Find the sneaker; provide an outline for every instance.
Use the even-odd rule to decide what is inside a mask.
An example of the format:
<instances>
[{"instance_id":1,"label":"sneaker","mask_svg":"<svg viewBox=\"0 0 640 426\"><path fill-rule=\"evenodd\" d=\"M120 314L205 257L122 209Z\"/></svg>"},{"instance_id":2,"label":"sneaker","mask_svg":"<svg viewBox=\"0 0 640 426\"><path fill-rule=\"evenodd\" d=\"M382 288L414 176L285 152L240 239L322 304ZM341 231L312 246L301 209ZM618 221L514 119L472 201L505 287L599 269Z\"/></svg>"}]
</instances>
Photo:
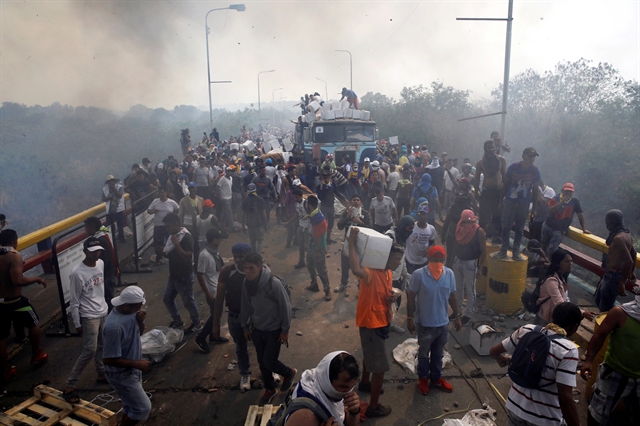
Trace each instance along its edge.
<instances>
[{"instance_id":1,"label":"sneaker","mask_svg":"<svg viewBox=\"0 0 640 426\"><path fill-rule=\"evenodd\" d=\"M209 352L210 354L210 349L208 344L205 338L196 337L195 342L199 349L203 352L208 354Z\"/></svg>"},{"instance_id":2,"label":"sneaker","mask_svg":"<svg viewBox=\"0 0 640 426\"><path fill-rule=\"evenodd\" d=\"M251 389L251 385L250 378L251 380L251 375L247 374L241 376L240 387L240 391L243 393Z\"/></svg>"},{"instance_id":3,"label":"sneaker","mask_svg":"<svg viewBox=\"0 0 640 426\"><path fill-rule=\"evenodd\" d=\"M168 327L171 328L179 329L184 327L184 322L180 320L181 321L177 321L173 320L169 325Z\"/></svg>"},{"instance_id":4,"label":"sneaker","mask_svg":"<svg viewBox=\"0 0 640 426\"><path fill-rule=\"evenodd\" d=\"M150 261L152 262L156 262L157 258L157 255L156 254L152 254L150 257Z\"/></svg>"},{"instance_id":5,"label":"sneaker","mask_svg":"<svg viewBox=\"0 0 640 426\"><path fill-rule=\"evenodd\" d=\"M370 409L372 408L367 408L366 413L366 417L369 418L381 417L388 416L391 412L392 411L391 407L387 406L383 406L382 404L378 404L378 405L375 410Z\"/></svg>"},{"instance_id":6,"label":"sneaker","mask_svg":"<svg viewBox=\"0 0 640 426\"><path fill-rule=\"evenodd\" d=\"M404 333L405 329L394 324L391 324L390 326L390 330L397 333Z\"/></svg>"},{"instance_id":7,"label":"sneaker","mask_svg":"<svg viewBox=\"0 0 640 426\"><path fill-rule=\"evenodd\" d=\"M418 389L420 393L424 395L428 395L430 391L429 381L428 378L419 378L418 383Z\"/></svg>"},{"instance_id":8,"label":"sneaker","mask_svg":"<svg viewBox=\"0 0 640 426\"><path fill-rule=\"evenodd\" d=\"M327 301L331 301L332 299L331 293L328 291L326 291L325 294L324 300Z\"/></svg>"},{"instance_id":9,"label":"sneaker","mask_svg":"<svg viewBox=\"0 0 640 426\"><path fill-rule=\"evenodd\" d=\"M372 392L371 391L371 384L369 383L364 383L360 382L358 385L358 391L368 393ZM381 389L380 394L384 394L384 389Z\"/></svg>"},{"instance_id":10,"label":"sneaker","mask_svg":"<svg viewBox=\"0 0 640 426\"><path fill-rule=\"evenodd\" d=\"M501 250L497 252L492 256L496 259L506 259L507 257L507 252Z\"/></svg>"},{"instance_id":11,"label":"sneaker","mask_svg":"<svg viewBox=\"0 0 640 426\"><path fill-rule=\"evenodd\" d=\"M48 361L48 356L44 351L40 350L37 356L31 358L31 365L39 365L43 364Z\"/></svg>"},{"instance_id":12,"label":"sneaker","mask_svg":"<svg viewBox=\"0 0 640 426\"><path fill-rule=\"evenodd\" d=\"M169 264L169 262L168 258L162 257L158 262L161 264L165 265Z\"/></svg>"},{"instance_id":13,"label":"sneaker","mask_svg":"<svg viewBox=\"0 0 640 426\"><path fill-rule=\"evenodd\" d=\"M442 378L441 378L436 381L431 380L431 385L437 386L438 387L444 391L448 393L454 392L453 391L453 386L446 381Z\"/></svg>"},{"instance_id":14,"label":"sneaker","mask_svg":"<svg viewBox=\"0 0 640 426\"><path fill-rule=\"evenodd\" d=\"M461 320L463 326L464 326L468 325L471 321L471 318L467 316L463 316Z\"/></svg>"},{"instance_id":15,"label":"sneaker","mask_svg":"<svg viewBox=\"0 0 640 426\"><path fill-rule=\"evenodd\" d=\"M295 269L300 269L306 267L306 265L303 261L302 263L299 263L294 266Z\"/></svg>"},{"instance_id":16,"label":"sneaker","mask_svg":"<svg viewBox=\"0 0 640 426\"><path fill-rule=\"evenodd\" d=\"M192 333L201 331L203 328L203 324L204 323L200 322L197 324L192 323L188 328L184 330L184 334L187 335Z\"/></svg>"},{"instance_id":17,"label":"sneaker","mask_svg":"<svg viewBox=\"0 0 640 426\"><path fill-rule=\"evenodd\" d=\"M306 287L305 290L315 292L319 292L320 290L317 284L316 282L316 284L312 284Z\"/></svg>"},{"instance_id":18,"label":"sneaker","mask_svg":"<svg viewBox=\"0 0 640 426\"><path fill-rule=\"evenodd\" d=\"M298 371L294 368L291 368L291 374L288 376L283 378L283 381L280 388L281 391L286 392L291 387L296 376Z\"/></svg>"},{"instance_id":19,"label":"sneaker","mask_svg":"<svg viewBox=\"0 0 640 426\"><path fill-rule=\"evenodd\" d=\"M455 321L457 315L452 313L449 317L448 316L449 321Z\"/></svg>"},{"instance_id":20,"label":"sneaker","mask_svg":"<svg viewBox=\"0 0 640 426\"><path fill-rule=\"evenodd\" d=\"M263 405L270 404L271 402L278 393L278 389L274 389L270 390L266 390L261 398L259 402L259 405Z\"/></svg>"},{"instance_id":21,"label":"sneaker","mask_svg":"<svg viewBox=\"0 0 640 426\"><path fill-rule=\"evenodd\" d=\"M334 290L335 293L339 293L344 291L346 290L346 286L341 286L343 285L336 287Z\"/></svg>"},{"instance_id":22,"label":"sneaker","mask_svg":"<svg viewBox=\"0 0 640 426\"><path fill-rule=\"evenodd\" d=\"M513 260L520 261L524 261L524 257L522 256L520 252L513 252L512 257Z\"/></svg>"}]
</instances>

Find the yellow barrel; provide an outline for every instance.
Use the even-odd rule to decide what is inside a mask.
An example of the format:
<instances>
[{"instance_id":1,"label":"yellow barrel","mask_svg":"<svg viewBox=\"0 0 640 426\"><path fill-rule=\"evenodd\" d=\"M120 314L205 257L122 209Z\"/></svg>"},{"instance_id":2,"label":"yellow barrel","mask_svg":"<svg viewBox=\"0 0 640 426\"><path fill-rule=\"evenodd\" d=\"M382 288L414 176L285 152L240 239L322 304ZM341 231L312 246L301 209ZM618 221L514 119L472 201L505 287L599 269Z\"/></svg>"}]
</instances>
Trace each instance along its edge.
<instances>
[{"instance_id":1,"label":"yellow barrel","mask_svg":"<svg viewBox=\"0 0 640 426\"><path fill-rule=\"evenodd\" d=\"M488 262L485 262L485 264L480 270L481 276L476 281L476 294L481 295L486 294L486 289L488 281L488 270L489 272ZM491 244L490 240L487 240L486 245L487 259L490 254L498 251L500 247L500 244Z\"/></svg>"},{"instance_id":2,"label":"yellow barrel","mask_svg":"<svg viewBox=\"0 0 640 426\"><path fill-rule=\"evenodd\" d=\"M521 296L526 287L527 256L522 254L524 261L516 261L511 258L512 254L509 250L506 259L496 259L494 254L487 256L488 274L488 285L486 289L486 306L500 313L511 315L522 311L523 308L521 300Z\"/></svg>"}]
</instances>

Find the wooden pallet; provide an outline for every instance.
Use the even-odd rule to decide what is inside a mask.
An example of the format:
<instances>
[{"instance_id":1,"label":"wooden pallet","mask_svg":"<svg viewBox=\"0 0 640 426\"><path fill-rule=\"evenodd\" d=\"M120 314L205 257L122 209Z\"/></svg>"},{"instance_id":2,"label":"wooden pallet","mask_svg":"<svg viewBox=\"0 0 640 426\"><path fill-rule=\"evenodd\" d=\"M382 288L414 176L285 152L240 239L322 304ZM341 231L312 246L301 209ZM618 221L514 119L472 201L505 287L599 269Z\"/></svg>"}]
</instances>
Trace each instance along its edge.
<instances>
[{"instance_id":1,"label":"wooden pallet","mask_svg":"<svg viewBox=\"0 0 640 426\"><path fill-rule=\"evenodd\" d=\"M65 401L61 391L39 384L34 390L34 397L27 400L3 413L0 412L0 425L7 426L29 425L34 426L52 426L56 425L73 426L86 426L90 425L111 426L116 426L116 414L100 406L81 400L75 404L71 404Z\"/></svg>"},{"instance_id":2,"label":"wooden pallet","mask_svg":"<svg viewBox=\"0 0 640 426\"><path fill-rule=\"evenodd\" d=\"M247 417L245 422L245 426L266 426L270 418L277 412L281 405L274 405L268 404L263 406L253 405L250 406Z\"/></svg>"}]
</instances>

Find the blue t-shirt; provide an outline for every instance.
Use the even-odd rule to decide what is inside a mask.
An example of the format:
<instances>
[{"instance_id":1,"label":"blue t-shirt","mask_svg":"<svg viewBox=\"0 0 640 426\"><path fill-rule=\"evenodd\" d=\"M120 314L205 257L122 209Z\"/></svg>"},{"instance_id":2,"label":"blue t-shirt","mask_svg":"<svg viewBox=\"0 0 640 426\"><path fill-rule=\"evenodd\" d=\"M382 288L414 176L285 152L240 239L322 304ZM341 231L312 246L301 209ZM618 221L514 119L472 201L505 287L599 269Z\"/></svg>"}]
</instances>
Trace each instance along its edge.
<instances>
[{"instance_id":1,"label":"blue t-shirt","mask_svg":"<svg viewBox=\"0 0 640 426\"><path fill-rule=\"evenodd\" d=\"M541 181L541 175L539 170L535 165L530 166L526 171L521 168L522 162L516 162L509 166L506 173L506 177L510 179L510 184L505 194L505 200L518 203L531 203L531 193L533 185Z\"/></svg>"},{"instance_id":2,"label":"blue t-shirt","mask_svg":"<svg viewBox=\"0 0 640 426\"><path fill-rule=\"evenodd\" d=\"M449 323L448 314L448 306L450 294L456 292L456 284L453 271L445 266L441 277L436 281L427 266L417 269L411 276L409 288L410 291L417 293L416 300L415 322L424 327L440 327Z\"/></svg>"},{"instance_id":3,"label":"blue t-shirt","mask_svg":"<svg viewBox=\"0 0 640 426\"><path fill-rule=\"evenodd\" d=\"M106 319L103 331L103 358L123 358L129 360L142 360L142 355L140 333L135 314L124 315L119 313L115 307ZM126 368L105 365L105 372L115 373L127 370Z\"/></svg>"}]
</instances>

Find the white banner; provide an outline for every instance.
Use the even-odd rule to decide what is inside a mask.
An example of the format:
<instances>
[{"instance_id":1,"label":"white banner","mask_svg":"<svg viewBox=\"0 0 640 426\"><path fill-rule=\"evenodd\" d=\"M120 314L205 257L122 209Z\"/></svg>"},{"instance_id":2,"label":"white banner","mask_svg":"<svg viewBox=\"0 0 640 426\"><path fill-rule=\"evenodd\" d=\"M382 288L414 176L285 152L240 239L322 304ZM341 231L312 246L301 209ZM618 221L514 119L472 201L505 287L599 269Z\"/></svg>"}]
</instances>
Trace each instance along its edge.
<instances>
[{"instance_id":1,"label":"white banner","mask_svg":"<svg viewBox=\"0 0 640 426\"><path fill-rule=\"evenodd\" d=\"M154 215L148 214L146 210L145 211L135 216L136 236L136 241L137 245L138 255L141 255L153 242L154 227L153 220Z\"/></svg>"},{"instance_id":2,"label":"white banner","mask_svg":"<svg viewBox=\"0 0 640 426\"><path fill-rule=\"evenodd\" d=\"M392 145L398 145L399 143L398 136L391 136L389 139L389 144Z\"/></svg>"}]
</instances>

